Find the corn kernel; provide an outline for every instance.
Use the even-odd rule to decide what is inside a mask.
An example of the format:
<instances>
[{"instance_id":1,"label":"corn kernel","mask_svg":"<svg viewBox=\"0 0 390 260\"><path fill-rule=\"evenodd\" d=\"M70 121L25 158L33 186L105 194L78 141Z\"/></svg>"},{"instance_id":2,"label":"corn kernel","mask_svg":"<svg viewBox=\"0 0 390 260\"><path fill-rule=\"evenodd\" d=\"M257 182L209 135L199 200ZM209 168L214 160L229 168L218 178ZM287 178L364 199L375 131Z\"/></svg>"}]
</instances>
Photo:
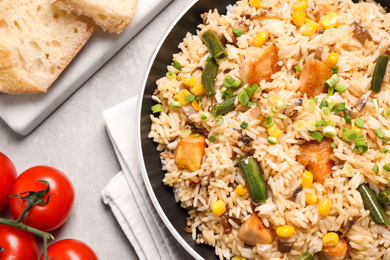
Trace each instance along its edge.
<instances>
[{"instance_id":1,"label":"corn kernel","mask_svg":"<svg viewBox=\"0 0 390 260\"><path fill-rule=\"evenodd\" d=\"M353 130L357 132L359 134L361 134L363 130L363 129L356 126L355 124L355 120L351 120L350 127L351 125L351 130Z\"/></svg>"},{"instance_id":2,"label":"corn kernel","mask_svg":"<svg viewBox=\"0 0 390 260\"><path fill-rule=\"evenodd\" d=\"M314 27L308 24L304 24L299 30L301 34L301 35L310 37L311 36L318 30Z\"/></svg>"},{"instance_id":3,"label":"corn kernel","mask_svg":"<svg viewBox=\"0 0 390 260\"><path fill-rule=\"evenodd\" d=\"M276 228L276 233L279 237L283 237L286 238L291 237L294 233L295 231L293 227L285 225L286 226L280 226Z\"/></svg>"},{"instance_id":4,"label":"corn kernel","mask_svg":"<svg viewBox=\"0 0 390 260\"><path fill-rule=\"evenodd\" d=\"M182 89L176 96L177 101L178 101L183 105L189 104L190 102L191 101L186 101L185 99L187 95L191 95L191 94L188 90L184 89Z\"/></svg>"},{"instance_id":5,"label":"corn kernel","mask_svg":"<svg viewBox=\"0 0 390 260\"><path fill-rule=\"evenodd\" d=\"M261 7L261 0L249 0L249 4L253 7L257 7L257 8Z\"/></svg>"},{"instance_id":6,"label":"corn kernel","mask_svg":"<svg viewBox=\"0 0 390 260\"><path fill-rule=\"evenodd\" d=\"M194 95L199 96L203 96L205 94L204 89L202 83L200 83L196 84L193 88L192 86L191 91Z\"/></svg>"},{"instance_id":7,"label":"corn kernel","mask_svg":"<svg viewBox=\"0 0 390 260\"><path fill-rule=\"evenodd\" d=\"M275 123L272 127L268 128L268 132L269 136L275 137L278 138L282 135L282 131L278 128L276 124Z\"/></svg>"},{"instance_id":8,"label":"corn kernel","mask_svg":"<svg viewBox=\"0 0 390 260\"><path fill-rule=\"evenodd\" d=\"M338 16L336 12L331 12L327 14L320 23L324 29L327 29L333 27L337 27L338 25Z\"/></svg>"},{"instance_id":9,"label":"corn kernel","mask_svg":"<svg viewBox=\"0 0 390 260\"><path fill-rule=\"evenodd\" d=\"M321 214L323 216L327 216L329 213L332 207L332 202L330 200L326 199L325 199L321 201L318 207L319 214Z\"/></svg>"},{"instance_id":10,"label":"corn kernel","mask_svg":"<svg viewBox=\"0 0 390 260\"><path fill-rule=\"evenodd\" d=\"M245 195L248 191L247 187L245 185L241 185L241 184L237 186L236 189L235 188L237 194L241 196Z\"/></svg>"},{"instance_id":11,"label":"corn kernel","mask_svg":"<svg viewBox=\"0 0 390 260\"><path fill-rule=\"evenodd\" d=\"M191 102L191 106L193 107L195 111L199 112L201 109L201 107L198 101L196 100L195 100Z\"/></svg>"},{"instance_id":12,"label":"corn kernel","mask_svg":"<svg viewBox=\"0 0 390 260\"><path fill-rule=\"evenodd\" d=\"M339 240L339 237L337 233L333 232L330 232L326 234L323 238L323 246L327 247L330 246L336 246Z\"/></svg>"},{"instance_id":13,"label":"corn kernel","mask_svg":"<svg viewBox=\"0 0 390 260\"><path fill-rule=\"evenodd\" d=\"M300 27L304 25L305 24L306 14L305 16L305 11L303 10L297 10L293 13L292 18L292 20L294 24L298 27Z\"/></svg>"},{"instance_id":14,"label":"corn kernel","mask_svg":"<svg viewBox=\"0 0 390 260\"><path fill-rule=\"evenodd\" d=\"M305 24L306 24L313 27L316 31L317 30L320 28L320 24L319 24L314 21L310 19L306 18L305 20Z\"/></svg>"},{"instance_id":15,"label":"corn kernel","mask_svg":"<svg viewBox=\"0 0 390 260\"><path fill-rule=\"evenodd\" d=\"M305 171L302 177L302 184L303 188L311 188L311 187L313 183L313 174L311 172L307 171Z\"/></svg>"},{"instance_id":16,"label":"corn kernel","mask_svg":"<svg viewBox=\"0 0 390 260\"><path fill-rule=\"evenodd\" d=\"M306 192L305 195L305 199L308 204L313 205L317 204L318 200L318 196L316 194L314 190L311 192Z\"/></svg>"},{"instance_id":17,"label":"corn kernel","mask_svg":"<svg viewBox=\"0 0 390 260\"><path fill-rule=\"evenodd\" d=\"M295 4L293 6L294 9L297 10L305 10L308 6L308 1L306 0L297 0Z\"/></svg>"},{"instance_id":18,"label":"corn kernel","mask_svg":"<svg viewBox=\"0 0 390 260\"><path fill-rule=\"evenodd\" d=\"M225 213L226 209L226 205L224 201L220 200L217 200L217 201L213 203L212 207L212 211L214 215L219 216L220 216Z\"/></svg>"},{"instance_id":19,"label":"corn kernel","mask_svg":"<svg viewBox=\"0 0 390 260\"><path fill-rule=\"evenodd\" d=\"M269 39L269 35L268 32L264 31L261 32L254 38L253 43L256 47L260 47Z\"/></svg>"},{"instance_id":20,"label":"corn kernel","mask_svg":"<svg viewBox=\"0 0 390 260\"><path fill-rule=\"evenodd\" d=\"M197 80L196 78L188 77L183 77L182 79L182 83L188 87L190 88L195 86L197 84Z\"/></svg>"},{"instance_id":21,"label":"corn kernel","mask_svg":"<svg viewBox=\"0 0 390 260\"><path fill-rule=\"evenodd\" d=\"M333 69L337 64L339 59L339 55L336 53L330 53L327 58L326 62L326 66L327 65L329 69Z\"/></svg>"},{"instance_id":22,"label":"corn kernel","mask_svg":"<svg viewBox=\"0 0 390 260\"><path fill-rule=\"evenodd\" d=\"M246 260L246 258L237 256L235 257L233 257L232 260Z\"/></svg>"}]
</instances>

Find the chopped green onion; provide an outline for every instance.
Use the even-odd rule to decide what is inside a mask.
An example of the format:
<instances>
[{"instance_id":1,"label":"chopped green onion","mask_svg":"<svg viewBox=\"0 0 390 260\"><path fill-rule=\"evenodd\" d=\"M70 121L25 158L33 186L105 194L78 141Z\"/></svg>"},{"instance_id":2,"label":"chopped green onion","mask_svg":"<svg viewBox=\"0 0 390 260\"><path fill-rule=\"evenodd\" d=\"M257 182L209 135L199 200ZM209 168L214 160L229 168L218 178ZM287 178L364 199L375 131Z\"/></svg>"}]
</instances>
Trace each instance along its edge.
<instances>
[{"instance_id":1,"label":"chopped green onion","mask_svg":"<svg viewBox=\"0 0 390 260\"><path fill-rule=\"evenodd\" d=\"M224 122L224 117L223 119L222 115L218 115L215 119L216 123L217 121L217 126L221 126Z\"/></svg>"},{"instance_id":2,"label":"chopped green onion","mask_svg":"<svg viewBox=\"0 0 390 260\"><path fill-rule=\"evenodd\" d=\"M243 121L240 126L242 129L246 129L248 127L248 123L245 121Z\"/></svg>"},{"instance_id":3,"label":"chopped green onion","mask_svg":"<svg viewBox=\"0 0 390 260\"><path fill-rule=\"evenodd\" d=\"M360 127L358 128L363 128L365 122L358 117L357 117L354 122L355 126Z\"/></svg>"},{"instance_id":4,"label":"chopped green onion","mask_svg":"<svg viewBox=\"0 0 390 260\"><path fill-rule=\"evenodd\" d=\"M327 107L327 102L324 100L322 100L319 106L320 110L321 109L325 107Z\"/></svg>"},{"instance_id":5,"label":"chopped green onion","mask_svg":"<svg viewBox=\"0 0 390 260\"><path fill-rule=\"evenodd\" d=\"M390 119L390 109L385 109L384 112L384 116L386 119Z\"/></svg>"},{"instance_id":6,"label":"chopped green onion","mask_svg":"<svg viewBox=\"0 0 390 260\"><path fill-rule=\"evenodd\" d=\"M158 96L154 95L152 95L151 99L157 103L161 103L162 102L160 98Z\"/></svg>"},{"instance_id":7,"label":"chopped green onion","mask_svg":"<svg viewBox=\"0 0 390 260\"><path fill-rule=\"evenodd\" d=\"M378 165L374 165L372 168L372 169L377 176L379 172L379 166Z\"/></svg>"},{"instance_id":8,"label":"chopped green onion","mask_svg":"<svg viewBox=\"0 0 390 260\"><path fill-rule=\"evenodd\" d=\"M343 168L344 172L344 177L349 177L347 178L353 177L354 173L354 169L353 168L350 164L346 163L346 165L345 163Z\"/></svg>"},{"instance_id":9,"label":"chopped green onion","mask_svg":"<svg viewBox=\"0 0 390 260\"><path fill-rule=\"evenodd\" d=\"M335 149L337 147L335 143L331 143L330 145L331 149Z\"/></svg>"},{"instance_id":10,"label":"chopped green onion","mask_svg":"<svg viewBox=\"0 0 390 260\"><path fill-rule=\"evenodd\" d=\"M281 110L281 109L278 104L273 104L271 107L271 111L276 114L280 112Z\"/></svg>"},{"instance_id":11,"label":"chopped green onion","mask_svg":"<svg viewBox=\"0 0 390 260\"><path fill-rule=\"evenodd\" d=\"M390 167L387 165L383 165L383 169L388 172L390 172Z\"/></svg>"},{"instance_id":12,"label":"chopped green onion","mask_svg":"<svg viewBox=\"0 0 390 260\"><path fill-rule=\"evenodd\" d=\"M174 72L170 71L166 73L166 77L170 80L172 80L176 78L176 74Z\"/></svg>"},{"instance_id":13,"label":"chopped green onion","mask_svg":"<svg viewBox=\"0 0 390 260\"><path fill-rule=\"evenodd\" d=\"M189 136L191 133L191 127L187 125L182 129L181 135L180 133L180 136L184 138L185 137Z\"/></svg>"},{"instance_id":14,"label":"chopped green onion","mask_svg":"<svg viewBox=\"0 0 390 260\"><path fill-rule=\"evenodd\" d=\"M307 100L303 103L303 109L308 112L313 112L315 109L315 105L316 105L314 101L314 100L309 99Z\"/></svg>"},{"instance_id":15,"label":"chopped green onion","mask_svg":"<svg viewBox=\"0 0 390 260\"><path fill-rule=\"evenodd\" d=\"M170 103L171 108L175 109L176 108L180 108L181 107L181 103L178 101L174 101Z\"/></svg>"},{"instance_id":16,"label":"chopped green onion","mask_svg":"<svg viewBox=\"0 0 390 260\"><path fill-rule=\"evenodd\" d=\"M306 125L305 121L301 120L297 120L293 125L294 129L298 131L304 131L306 127Z\"/></svg>"},{"instance_id":17,"label":"chopped green onion","mask_svg":"<svg viewBox=\"0 0 390 260\"><path fill-rule=\"evenodd\" d=\"M173 67L179 71L182 71L182 67L180 63L178 61L174 61L173 63Z\"/></svg>"},{"instance_id":18,"label":"chopped green onion","mask_svg":"<svg viewBox=\"0 0 390 260\"><path fill-rule=\"evenodd\" d=\"M277 103L279 106L281 110L283 110L287 108L287 106L283 100L278 100Z\"/></svg>"},{"instance_id":19,"label":"chopped green onion","mask_svg":"<svg viewBox=\"0 0 390 260\"><path fill-rule=\"evenodd\" d=\"M256 106L258 104L254 102L248 102L247 105L247 107L251 108Z\"/></svg>"},{"instance_id":20,"label":"chopped green onion","mask_svg":"<svg viewBox=\"0 0 390 260\"><path fill-rule=\"evenodd\" d=\"M201 115L201 120L204 121L208 120L209 116L210 115L205 113Z\"/></svg>"},{"instance_id":21,"label":"chopped green onion","mask_svg":"<svg viewBox=\"0 0 390 260\"><path fill-rule=\"evenodd\" d=\"M313 102L318 102L318 98L309 97L311 98L308 99L315 101Z\"/></svg>"},{"instance_id":22,"label":"chopped green onion","mask_svg":"<svg viewBox=\"0 0 390 260\"><path fill-rule=\"evenodd\" d=\"M316 122L315 125L316 127L323 126L327 126L327 122L324 120L320 120Z\"/></svg>"},{"instance_id":23,"label":"chopped green onion","mask_svg":"<svg viewBox=\"0 0 390 260\"><path fill-rule=\"evenodd\" d=\"M339 70L339 66L334 66L333 69L333 74L337 74Z\"/></svg>"},{"instance_id":24,"label":"chopped green onion","mask_svg":"<svg viewBox=\"0 0 390 260\"><path fill-rule=\"evenodd\" d=\"M202 102L202 98L200 96L196 96L195 100L199 102Z\"/></svg>"},{"instance_id":25,"label":"chopped green onion","mask_svg":"<svg viewBox=\"0 0 390 260\"><path fill-rule=\"evenodd\" d=\"M335 88L334 90L334 87L330 87L332 88L328 88L328 96L333 96Z\"/></svg>"},{"instance_id":26,"label":"chopped green onion","mask_svg":"<svg viewBox=\"0 0 390 260\"><path fill-rule=\"evenodd\" d=\"M243 92L240 92L238 96L238 99L241 104L246 105L247 105L247 104L249 101L249 95L248 97L247 93Z\"/></svg>"},{"instance_id":27,"label":"chopped green onion","mask_svg":"<svg viewBox=\"0 0 390 260\"><path fill-rule=\"evenodd\" d=\"M347 124L349 124L351 122L351 118L349 113L345 113L347 114L344 114L344 118Z\"/></svg>"},{"instance_id":28,"label":"chopped green onion","mask_svg":"<svg viewBox=\"0 0 390 260\"><path fill-rule=\"evenodd\" d=\"M334 74L326 81L325 82L326 86L329 88L333 88L340 80L340 78L335 74Z\"/></svg>"},{"instance_id":29,"label":"chopped green onion","mask_svg":"<svg viewBox=\"0 0 390 260\"><path fill-rule=\"evenodd\" d=\"M295 69L298 73L302 72L301 67L300 69L299 65L297 65L294 67Z\"/></svg>"},{"instance_id":30,"label":"chopped green onion","mask_svg":"<svg viewBox=\"0 0 390 260\"><path fill-rule=\"evenodd\" d=\"M236 89L241 85L241 81L237 80L236 80L231 87L232 89Z\"/></svg>"},{"instance_id":31,"label":"chopped green onion","mask_svg":"<svg viewBox=\"0 0 390 260\"><path fill-rule=\"evenodd\" d=\"M384 148L380 149L380 152L383 153L387 153L388 151L388 149Z\"/></svg>"},{"instance_id":32,"label":"chopped green onion","mask_svg":"<svg viewBox=\"0 0 390 260\"><path fill-rule=\"evenodd\" d=\"M194 134L194 135L192 136L196 138L200 136L200 134Z\"/></svg>"},{"instance_id":33,"label":"chopped green onion","mask_svg":"<svg viewBox=\"0 0 390 260\"><path fill-rule=\"evenodd\" d=\"M223 86L220 90L221 93L227 92L225 91L228 91L228 88L224 86L224 88Z\"/></svg>"},{"instance_id":34,"label":"chopped green onion","mask_svg":"<svg viewBox=\"0 0 390 260\"><path fill-rule=\"evenodd\" d=\"M158 113L163 111L162 105L160 104L155 104L157 105L153 105L151 108L153 114Z\"/></svg>"},{"instance_id":35,"label":"chopped green onion","mask_svg":"<svg viewBox=\"0 0 390 260\"><path fill-rule=\"evenodd\" d=\"M379 101L377 99L373 99L373 102L375 106L375 107L376 112L379 108Z\"/></svg>"},{"instance_id":36,"label":"chopped green onion","mask_svg":"<svg viewBox=\"0 0 390 260\"><path fill-rule=\"evenodd\" d=\"M249 96L253 95L254 93L254 92L251 88L247 87L243 88L244 90L248 95Z\"/></svg>"},{"instance_id":37,"label":"chopped green onion","mask_svg":"<svg viewBox=\"0 0 390 260\"><path fill-rule=\"evenodd\" d=\"M242 36L240 35L244 34L244 31L239 28L236 28L232 30L235 35L238 36Z\"/></svg>"},{"instance_id":38,"label":"chopped green onion","mask_svg":"<svg viewBox=\"0 0 390 260\"><path fill-rule=\"evenodd\" d=\"M345 130L347 131L343 131L342 138L343 140L347 142L351 142L355 140L356 140L357 136L357 135L356 131L352 130Z\"/></svg>"},{"instance_id":39,"label":"chopped green onion","mask_svg":"<svg viewBox=\"0 0 390 260\"><path fill-rule=\"evenodd\" d=\"M323 133L325 137L331 138L335 136L336 134L336 129L332 126L327 126L323 129Z\"/></svg>"},{"instance_id":40,"label":"chopped green onion","mask_svg":"<svg viewBox=\"0 0 390 260\"><path fill-rule=\"evenodd\" d=\"M381 138L384 138L385 134L381 129L382 128L378 128L377 132L376 130L376 134L379 138L383 139Z\"/></svg>"},{"instance_id":41,"label":"chopped green onion","mask_svg":"<svg viewBox=\"0 0 390 260\"><path fill-rule=\"evenodd\" d=\"M255 91L259 89L257 88L259 88L257 84L253 84L251 87L254 92L257 92Z\"/></svg>"},{"instance_id":42,"label":"chopped green onion","mask_svg":"<svg viewBox=\"0 0 390 260\"><path fill-rule=\"evenodd\" d=\"M233 77L229 75L225 77L223 81L225 87L229 88L233 86L231 85L233 85L235 81Z\"/></svg>"},{"instance_id":43,"label":"chopped green onion","mask_svg":"<svg viewBox=\"0 0 390 260\"><path fill-rule=\"evenodd\" d=\"M321 142L323 138L323 136L320 132L316 131L312 133L312 137L318 141L319 142Z\"/></svg>"},{"instance_id":44,"label":"chopped green onion","mask_svg":"<svg viewBox=\"0 0 390 260\"><path fill-rule=\"evenodd\" d=\"M213 136L211 136L208 138L210 142L214 143L216 140L217 139Z\"/></svg>"},{"instance_id":45,"label":"chopped green onion","mask_svg":"<svg viewBox=\"0 0 390 260\"><path fill-rule=\"evenodd\" d=\"M390 139L388 138L386 138L382 140L382 144L386 144Z\"/></svg>"},{"instance_id":46,"label":"chopped green onion","mask_svg":"<svg viewBox=\"0 0 390 260\"><path fill-rule=\"evenodd\" d=\"M355 144L354 151L358 153L364 153L368 150L368 146L367 142L366 142L362 140L359 140L355 142Z\"/></svg>"},{"instance_id":47,"label":"chopped green onion","mask_svg":"<svg viewBox=\"0 0 390 260\"><path fill-rule=\"evenodd\" d=\"M324 116L328 116L331 112L329 108L325 107L323 107L322 110L322 112Z\"/></svg>"},{"instance_id":48,"label":"chopped green onion","mask_svg":"<svg viewBox=\"0 0 390 260\"><path fill-rule=\"evenodd\" d=\"M340 102L340 107L339 111L345 111L345 104L343 101L341 104Z\"/></svg>"},{"instance_id":49,"label":"chopped green onion","mask_svg":"<svg viewBox=\"0 0 390 260\"><path fill-rule=\"evenodd\" d=\"M328 106L329 110L332 111L337 107L337 104L333 102L330 102Z\"/></svg>"},{"instance_id":50,"label":"chopped green onion","mask_svg":"<svg viewBox=\"0 0 390 260\"><path fill-rule=\"evenodd\" d=\"M268 116L265 120L264 122L266 127L269 128L273 126L274 124L274 118L272 116Z\"/></svg>"},{"instance_id":51,"label":"chopped green onion","mask_svg":"<svg viewBox=\"0 0 390 260\"><path fill-rule=\"evenodd\" d=\"M335 85L335 90L339 92L339 93L343 93L344 91L348 89L345 85L341 84L336 86Z\"/></svg>"},{"instance_id":52,"label":"chopped green onion","mask_svg":"<svg viewBox=\"0 0 390 260\"><path fill-rule=\"evenodd\" d=\"M269 136L267 139L267 141L271 144L277 144L277 138L275 137Z\"/></svg>"},{"instance_id":53,"label":"chopped green onion","mask_svg":"<svg viewBox=\"0 0 390 260\"><path fill-rule=\"evenodd\" d=\"M317 127L315 126L316 122L317 121L311 120L310 119L307 123L307 127L309 131L313 132L316 131Z\"/></svg>"},{"instance_id":54,"label":"chopped green onion","mask_svg":"<svg viewBox=\"0 0 390 260\"><path fill-rule=\"evenodd\" d=\"M281 99L277 96L272 96L270 99L271 104L277 103L278 99L279 100Z\"/></svg>"},{"instance_id":55,"label":"chopped green onion","mask_svg":"<svg viewBox=\"0 0 390 260\"><path fill-rule=\"evenodd\" d=\"M330 119L328 120L326 120L327 125L330 126L335 126L335 124L334 120Z\"/></svg>"},{"instance_id":56,"label":"chopped green onion","mask_svg":"<svg viewBox=\"0 0 390 260\"><path fill-rule=\"evenodd\" d=\"M189 94L185 97L185 101L187 101L191 102L195 100L195 95L191 95Z\"/></svg>"},{"instance_id":57,"label":"chopped green onion","mask_svg":"<svg viewBox=\"0 0 390 260\"><path fill-rule=\"evenodd\" d=\"M362 134L358 134L356 140L365 140L365 136Z\"/></svg>"}]
</instances>

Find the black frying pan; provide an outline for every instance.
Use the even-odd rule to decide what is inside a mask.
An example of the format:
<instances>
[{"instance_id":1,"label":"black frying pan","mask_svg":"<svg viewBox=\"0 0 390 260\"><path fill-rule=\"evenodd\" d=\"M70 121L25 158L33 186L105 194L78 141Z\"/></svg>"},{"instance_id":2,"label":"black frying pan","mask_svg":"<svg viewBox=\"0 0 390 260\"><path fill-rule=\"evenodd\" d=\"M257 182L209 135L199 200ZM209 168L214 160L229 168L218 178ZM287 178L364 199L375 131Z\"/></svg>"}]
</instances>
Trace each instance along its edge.
<instances>
[{"instance_id":1,"label":"black frying pan","mask_svg":"<svg viewBox=\"0 0 390 260\"><path fill-rule=\"evenodd\" d=\"M157 145L148 137L151 127L150 115L151 111L150 108L155 104L151 97L156 87L156 81L165 75L168 64L171 64L173 54L180 50L176 47L183 39L188 31L195 34L197 25L201 23L200 13L201 14L211 9L217 8L220 13L226 13L226 6L230 4L234 4L237 0L199 0L191 3L172 24L169 28L165 36L157 47L149 65L149 72L144 81L145 86L144 91L141 95L138 121L139 137L139 153L141 169L143 170L144 179L150 196L158 212L169 229L175 237L190 254L198 259L217 259L213 248L205 245L198 245L192 240L191 235L183 231L188 215L187 210L181 208L179 204L174 201L172 188L163 185L162 180L165 174L161 169L161 164L159 154L156 150ZM390 10L390 0L376 0L389 10ZM353 1L358 3L358 0Z\"/></svg>"}]
</instances>

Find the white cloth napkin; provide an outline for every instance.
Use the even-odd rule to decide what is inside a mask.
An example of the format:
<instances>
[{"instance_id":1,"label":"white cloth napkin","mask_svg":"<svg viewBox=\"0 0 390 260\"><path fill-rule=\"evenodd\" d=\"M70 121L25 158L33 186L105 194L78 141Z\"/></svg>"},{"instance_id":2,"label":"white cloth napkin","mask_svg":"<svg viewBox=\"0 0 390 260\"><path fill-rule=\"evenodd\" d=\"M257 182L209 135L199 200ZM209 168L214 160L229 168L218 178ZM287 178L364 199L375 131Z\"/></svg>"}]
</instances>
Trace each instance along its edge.
<instances>
[{"instance_id":1,"label":"white cloth napkin","mask_svg":"<svg viewBox=\"0 0 390 260\"><path fill-rule=\"evenodd\" d=\"M135 250L140 259L164 260L169 259L193 259L189 255L174 238L166 227L156 211L150 199L144 184L137 156L136 145L136 118L137 96L130 99L103 112L104 119L106 123L106 128L109 135L118 158L122 169L108 184L102 192L103 201L110 206L119 223Z\"/></svg>"}]
</instances>

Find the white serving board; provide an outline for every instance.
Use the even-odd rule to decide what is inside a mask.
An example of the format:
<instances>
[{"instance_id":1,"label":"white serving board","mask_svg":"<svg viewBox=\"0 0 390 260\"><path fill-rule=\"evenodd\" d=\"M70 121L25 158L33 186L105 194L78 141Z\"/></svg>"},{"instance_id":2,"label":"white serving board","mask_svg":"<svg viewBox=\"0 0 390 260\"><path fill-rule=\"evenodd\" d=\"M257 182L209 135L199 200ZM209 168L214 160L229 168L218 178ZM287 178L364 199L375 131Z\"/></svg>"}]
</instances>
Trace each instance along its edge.
<instances>
[{"instance_id":1,"label":"white serving board","mask_svg":"<svg viewBox=\"0 0 390 260\"><path fill-rule=\"evenodd\" d=\"M91 38L60 76L49 89L47 93L20 95L12 95L0 93L0 116L9 127L16 132L22 135L27 135L39 125L43 121L72 94L127 43L158 14L173 0L139 0L138 8L134 17L128 28L120 35L105 33L101 30L95 30Z\"/></svg>"}]
</instances>

